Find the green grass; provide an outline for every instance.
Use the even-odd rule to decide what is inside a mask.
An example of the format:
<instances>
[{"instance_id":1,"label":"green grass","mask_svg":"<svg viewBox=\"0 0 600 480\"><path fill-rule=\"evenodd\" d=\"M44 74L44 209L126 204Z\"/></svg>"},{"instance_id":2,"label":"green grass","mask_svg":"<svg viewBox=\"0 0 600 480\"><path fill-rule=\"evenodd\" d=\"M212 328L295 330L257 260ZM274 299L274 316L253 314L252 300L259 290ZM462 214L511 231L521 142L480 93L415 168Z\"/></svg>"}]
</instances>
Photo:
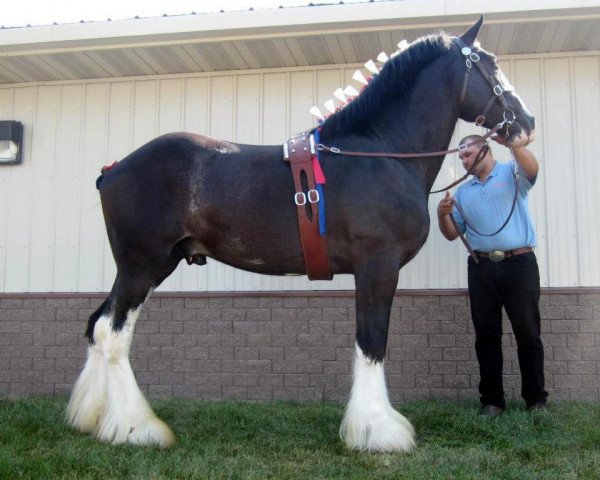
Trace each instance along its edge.
<instances>
[{"instance_id":1,"label":"green grass","mask_svg":"<svg viewBox=\"0 0 600 480\"><path fill-rule=\"evenodd\" d=\"M411 454L370 454L347 451L337 436L343 408L336 404L214 402L171 400L152 403L157 413L172 427L178 438L177 446L167 450L101 444L88 435L72 431L63 420L66 398L36 398L0 401L0 479L141 479L323 479L519 479L600 479L600 403L571 402L550 405L549 412L527 413L517 404L509 404L508 412L495 420L479 417L477 403L420 401L403 404L399 410L412 421L418 433L418 448Z\"/></svg>"}]
</instances>

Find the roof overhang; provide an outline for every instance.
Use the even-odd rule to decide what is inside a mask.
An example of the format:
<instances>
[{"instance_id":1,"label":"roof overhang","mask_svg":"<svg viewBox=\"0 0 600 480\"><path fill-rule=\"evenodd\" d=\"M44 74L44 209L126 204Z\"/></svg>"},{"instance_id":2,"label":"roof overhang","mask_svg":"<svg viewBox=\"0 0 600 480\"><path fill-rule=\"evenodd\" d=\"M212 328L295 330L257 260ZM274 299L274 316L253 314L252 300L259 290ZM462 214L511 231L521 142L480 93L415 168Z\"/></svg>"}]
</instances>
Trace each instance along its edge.
<instances>
[{"instance_id":1,"label":"roof overhang","mask_svg":"<svg viewBox=\"0 0 600 480\"><path fill-rule=\"evenodd\" d=\"M333 64L351 64L365 61L382 51L393 52L398 41L405 38L410 41L424 34L441 30L458 33L464 31L483 12L486 18L479 38L484 47L500 55L525 54L600 50L600 1L571 0L566 8L564 0L506 0L502 2L471 0L399 0L351 4L324 5L237 12L230 12L4 29L0 30L0 82L5 84L182 73L224 71Z\"/></svg>"}]
</instances>

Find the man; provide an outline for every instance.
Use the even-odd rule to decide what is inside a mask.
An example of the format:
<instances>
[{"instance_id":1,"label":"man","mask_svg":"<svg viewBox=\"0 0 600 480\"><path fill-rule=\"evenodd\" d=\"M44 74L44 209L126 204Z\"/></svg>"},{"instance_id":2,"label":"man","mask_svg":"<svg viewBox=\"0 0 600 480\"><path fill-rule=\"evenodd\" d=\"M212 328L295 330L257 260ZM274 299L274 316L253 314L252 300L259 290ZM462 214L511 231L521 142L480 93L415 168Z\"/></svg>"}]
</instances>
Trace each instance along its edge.
<instances>
[{"instance_id":1,"label":"man","mask_svg":"<svg viewBox=\"0 0 600 480\"><path fill-rule=\"evenodd\" d=\"M528 409L545 409L548 393L544 390L543 347L540 337L540 322L539 303L540 289L538 265L533 249L536 245L536 235L529 210L527 195L535 182L539 168L537 158L526 148L527 138L522 135L510 143L498 135L493 140L513 150L514 162L497 163L490 150L472 171L472 178L458 189L453 199L448 191L437 207L439 229L449 241L464 233L478 260L477 264L471 256L468 261L468 284L472 318L476 335L475 347L480 369L480 390L483 415L493 416L501 414L506 406L502 381L502 306L506 310L516 339L519 364L522 378L521 394ZM487 142L479 135L470 135L459 142L470 146L458 154L465 169L469 172L479 151ZM495 234L509 216L517 188L517 195L512 214L503 229ZM460 231L457 231L451 219L452 214ZM461 206L462 215L456 206Z\"/></svg>"}]
</instances>

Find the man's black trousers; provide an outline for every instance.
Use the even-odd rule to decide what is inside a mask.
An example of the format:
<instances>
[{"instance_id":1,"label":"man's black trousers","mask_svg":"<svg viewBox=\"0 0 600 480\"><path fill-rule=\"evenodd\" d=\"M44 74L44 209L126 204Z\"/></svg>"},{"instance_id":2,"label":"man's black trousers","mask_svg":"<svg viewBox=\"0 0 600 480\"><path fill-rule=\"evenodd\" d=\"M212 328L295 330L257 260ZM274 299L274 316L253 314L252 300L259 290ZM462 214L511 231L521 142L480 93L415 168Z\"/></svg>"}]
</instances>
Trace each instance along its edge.
<instances>
[{"instance_id":1,"label":"man's black trousers","mask_svg":"<svg viewBox=\"0 0 600 480\"><path fill-rule=\"evenodd\" d=\"M540 287L539 271L535 254L531 252L505 258L498 263L486 258L480 258L477 265L469 256L468 265L468 281L472 319L476 334L475 347L480 369L480 380L479 389L483 406L489 404L504 408L505 402L502 378L502 306L506 311L516 338L518 358L522 380L521 394L528 406L545 401L548 395L544 388L544 356L543 347L540 337L540 316L539 309Z\"/></svg>"}]
</instances>

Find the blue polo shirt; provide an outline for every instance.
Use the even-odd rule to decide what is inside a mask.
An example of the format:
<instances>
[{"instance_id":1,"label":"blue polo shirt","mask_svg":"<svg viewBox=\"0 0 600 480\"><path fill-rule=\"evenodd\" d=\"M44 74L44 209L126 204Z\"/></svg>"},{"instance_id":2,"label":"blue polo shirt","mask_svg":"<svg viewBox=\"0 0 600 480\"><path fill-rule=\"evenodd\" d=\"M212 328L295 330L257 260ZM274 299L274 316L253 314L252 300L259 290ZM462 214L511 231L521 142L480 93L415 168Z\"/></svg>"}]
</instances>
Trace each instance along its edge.
<instances>
[{"instance_id":1,"label":"blue polo shirt","mask_svg":"<svg viewBox=\"0 0 600 480\"><path fill-rule=\"evenodd\" d=\"M530 182L515 161L505 163L497 162L492 171L483 183L475 176L458 188L454 196L456 202L460 204L468 221L481 233L488 234L495 232L504 222L509 215L515 192L515 182L514 169L516 164L518 169L518 178L517 185L518 191L515 209L507 225L500 232L493 236L483 236L476 233L469 227L455 207L452 214L474 250L489 252L495 250L510 250L528 246L535 247L537 243L536 233L531 217L528 205L528 193L536 181Z\"/></svg>"}]
</instances>

